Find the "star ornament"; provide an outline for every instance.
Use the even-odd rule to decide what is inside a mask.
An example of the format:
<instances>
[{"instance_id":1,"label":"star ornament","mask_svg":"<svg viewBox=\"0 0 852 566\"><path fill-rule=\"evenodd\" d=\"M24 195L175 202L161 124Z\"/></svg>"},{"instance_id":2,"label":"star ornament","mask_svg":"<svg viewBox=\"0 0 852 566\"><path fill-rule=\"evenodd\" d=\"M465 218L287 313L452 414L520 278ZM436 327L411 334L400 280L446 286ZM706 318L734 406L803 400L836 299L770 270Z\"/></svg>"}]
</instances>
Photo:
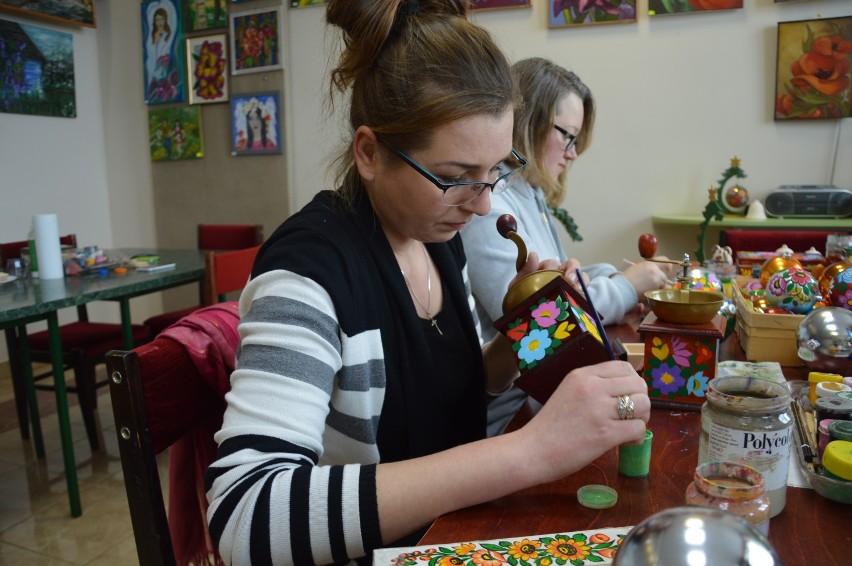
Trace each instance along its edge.
<instances>
[{"instance_id":1,"label":"star ornament","mask_svg":"<svg viewBox=\"0 0 852 566\"><path fill-rule=\"evenodd\" d=\"M734 156L731 160L731 167L734 168L738 168L740 167L741 159L736 156Z\"/></svg>"}]
</instances>

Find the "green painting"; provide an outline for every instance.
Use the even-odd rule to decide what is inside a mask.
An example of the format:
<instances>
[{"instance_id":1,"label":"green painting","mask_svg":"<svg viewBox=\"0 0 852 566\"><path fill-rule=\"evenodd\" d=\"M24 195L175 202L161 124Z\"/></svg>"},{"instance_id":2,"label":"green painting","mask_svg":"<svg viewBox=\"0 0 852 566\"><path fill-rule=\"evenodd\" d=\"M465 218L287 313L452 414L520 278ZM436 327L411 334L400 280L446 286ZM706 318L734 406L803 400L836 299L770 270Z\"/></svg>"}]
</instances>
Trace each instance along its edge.
<instances>
[{"instance_id":1,"label":"green painting","mask_svg":"<svg viewBox=\"0 0 852 566\"><path fill-rule=\"evenodd\" d=\"M201 121L201 108L197 106L149 109L148 119L149 129L150 151L152 161L163 161L187 159L199 159L203 157L203 143Z\"/></svg>"}]
</instances>

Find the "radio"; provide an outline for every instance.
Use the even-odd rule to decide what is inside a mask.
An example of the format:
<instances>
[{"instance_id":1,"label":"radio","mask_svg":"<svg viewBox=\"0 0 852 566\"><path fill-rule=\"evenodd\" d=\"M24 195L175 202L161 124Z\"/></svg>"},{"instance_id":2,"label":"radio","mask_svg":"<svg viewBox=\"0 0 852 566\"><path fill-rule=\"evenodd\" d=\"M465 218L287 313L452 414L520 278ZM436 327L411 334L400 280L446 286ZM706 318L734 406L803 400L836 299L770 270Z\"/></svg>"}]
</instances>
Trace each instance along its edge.
<instances>
[{"instance_id":1,"label":"radio","mask_svg":"<svg viewBox=\"0 0 852 566\"><path fill-rule=\"evenodd\" d=\"M765 210L768 215L776 217L815 217L842 218L852 215L852 192L832 185L783 185L769 193L765 200Z\"/></svg>"}]
</instances>

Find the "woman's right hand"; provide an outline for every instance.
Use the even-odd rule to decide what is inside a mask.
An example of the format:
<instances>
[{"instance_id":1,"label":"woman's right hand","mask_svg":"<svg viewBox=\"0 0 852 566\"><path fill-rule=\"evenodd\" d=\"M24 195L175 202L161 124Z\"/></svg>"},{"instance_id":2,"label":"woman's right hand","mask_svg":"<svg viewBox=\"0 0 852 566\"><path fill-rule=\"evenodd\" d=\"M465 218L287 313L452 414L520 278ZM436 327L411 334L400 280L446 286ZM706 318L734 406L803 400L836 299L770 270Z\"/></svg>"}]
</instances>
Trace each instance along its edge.
<instances>
[{"instance_id":1,"label":"woman's right hand","mask_svg":"<svg viewBox=\"0 0 852 566\"><path fill-rule=\"evenodd\" d=\"M662 264L646 261L641 261L625 269L622 273L628 280L636 291L638 297L641 299L646 291L660 289L664 288L667 284L670 276L669 269L665 269L661 266L669 267L672 264Z\"/></svg>"}]
</instances>

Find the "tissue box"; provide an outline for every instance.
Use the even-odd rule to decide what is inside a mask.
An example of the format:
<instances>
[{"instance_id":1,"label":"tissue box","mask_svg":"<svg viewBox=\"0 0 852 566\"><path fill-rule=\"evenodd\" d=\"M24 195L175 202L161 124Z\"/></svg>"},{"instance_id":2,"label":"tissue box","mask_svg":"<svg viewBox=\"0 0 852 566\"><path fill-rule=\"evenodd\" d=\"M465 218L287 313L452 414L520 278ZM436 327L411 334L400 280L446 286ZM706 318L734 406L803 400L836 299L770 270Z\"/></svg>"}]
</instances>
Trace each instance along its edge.
<instances>
[{"instance_id":1,"label":"tissue box","mask_svg":"<svg viewBox=\"0 0 852 566\"><path fill-rule=\"evenodd\" d=\"M560 277L557 277L495 322L494 327L509 339L516 354L516 362L521 374L514 383L540 403L545 403L566 374L576 368L609 360L609 356L596 326L587 301Z\"/></svg>"},{"instance_id":2,"label":"tissue box","mask_svg":"<svg viewBox=\"0 0 852 566\"><path fill-rule=\"evenodd\" d=\"M804 365L797 355L797 333L799 326L805 315L785 314L770 314L758 312L752 303L742 291L742 287L750 280L746 277L738 277L734 282L734 296L737 312L736 331L739 341L745 352L747 361L777 361L783 366L795 367Z\"/></svg>"}]
</instances>

